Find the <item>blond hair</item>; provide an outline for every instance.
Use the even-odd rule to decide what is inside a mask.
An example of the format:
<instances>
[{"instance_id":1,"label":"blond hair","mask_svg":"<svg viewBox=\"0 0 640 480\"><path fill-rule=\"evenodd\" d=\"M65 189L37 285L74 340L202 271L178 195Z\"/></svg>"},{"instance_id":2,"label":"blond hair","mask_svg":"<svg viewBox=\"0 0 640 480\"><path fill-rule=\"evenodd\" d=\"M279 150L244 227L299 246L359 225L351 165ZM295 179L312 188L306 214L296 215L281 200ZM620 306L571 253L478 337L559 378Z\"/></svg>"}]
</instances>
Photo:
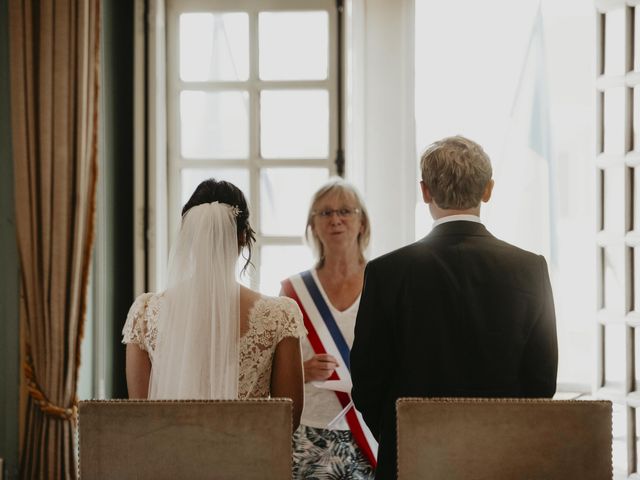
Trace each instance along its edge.
<instances>
[{"instance_id":1,"label":"blond hair","mask_svg":"<svg viewBox=\"0 0 640 480\"><path fill-rule=\"evenodd\" d=\"M485 189L492 176L492 169L490 159L480 145L462 136L452 136L435 142L428 147L421 157L421 168L422 178L437 206L443 209L463 210L476 207L480 204Z\"/></svg>"},{"instance_id":2,"label":"blond hair","mask_svg":"<svg viewBox=\"0 0 640 480\"><path fill-rule=\"evenodd\" d=\"M371 231L369 218L367 210L363 200L356 188L350 183L339 177L331 178L331 179L316 191L311 200L308 212L305 230L305 237L308 243L310 243L317 257L316 268L321 268L324 264L325 257L324 246L314 231L313 226L313 220L316 207L319 201L326 196L330 194L336 194L342 197L351 196L356 199L357 207L360 212L360 217L362 224L362 231L357 238L360 254L360 261L365 262L364 252L369 245Z\"/></svg>"}]
</instances>

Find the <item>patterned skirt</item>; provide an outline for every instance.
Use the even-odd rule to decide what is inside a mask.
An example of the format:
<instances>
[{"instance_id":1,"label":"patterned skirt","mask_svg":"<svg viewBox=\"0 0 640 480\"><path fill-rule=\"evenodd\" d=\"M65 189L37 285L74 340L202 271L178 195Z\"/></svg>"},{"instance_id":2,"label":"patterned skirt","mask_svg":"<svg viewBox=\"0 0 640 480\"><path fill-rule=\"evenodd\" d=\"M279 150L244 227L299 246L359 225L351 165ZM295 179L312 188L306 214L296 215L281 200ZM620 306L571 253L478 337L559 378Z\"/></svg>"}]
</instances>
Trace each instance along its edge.
<instances>
[{"instance_id":1,"label":"patterned skirt","mask_svg":"<svg viewBox=\"0 0 640 480\"><path fill-rule=\"evenodd\" d=\"M355 442L350 431L346 430L332 430L316 428L300 425L293 436L293 480L373 480L375 472L369 462Z\"/></svg>"}]
</instances>

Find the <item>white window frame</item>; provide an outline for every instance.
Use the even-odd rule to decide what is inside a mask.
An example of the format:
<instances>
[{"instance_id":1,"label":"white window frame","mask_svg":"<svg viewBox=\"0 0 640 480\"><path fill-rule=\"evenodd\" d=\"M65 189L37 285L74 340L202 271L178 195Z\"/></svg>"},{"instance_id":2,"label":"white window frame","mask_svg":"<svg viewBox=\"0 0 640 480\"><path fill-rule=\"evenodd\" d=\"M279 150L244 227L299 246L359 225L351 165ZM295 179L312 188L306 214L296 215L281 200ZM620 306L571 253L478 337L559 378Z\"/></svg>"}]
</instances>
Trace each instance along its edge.
<instances>
[{"instance_id":1,"label":"white window frame","mask_svg":"<svg viewBox=\"0 0 640 480\"><path fill-rule=\"evenodd\" d=\"M168 254L166 134L166 86L165 82L166 60L165 31L165 0L136 0L134 36L134 239L134 292L136 296L144 292L159 290L165 283Z\"/></svg>"},{"instance_id":2,"label":"white window frame","mask_svg":"<svg viewBox=\"0 0 640 480\"><path fill-rule=\"evenodd\" d=\"M251 222L258 235L252 259L256 269L251 278L251 286L256 289L260 283L261 248L265 246L302 245L303 235L289 236L268 235L262 234L260 220L260 176L262 168L326 168L330 176L336 174L335 157L338 146L337 77L337 10L333 0L151 0L147 17L147 82L137 80L137 91L146 93L136 96L136 262L136 293L148 290L157 290L164 284L169 244L179 228L181 203L181 169L186 168L247 168L250 176L250 194L248 198L252 210ZM249 80L245 82L185 82L179 79L178 58L178 29L179 15L188 12L246 12L249 16L250 54ZM329 21L328 74L325 80L299 81L269 81L258 79L258 13L278 11L327 11ZM183 159L180 154L179 94L182 90L192 88L206 91L227 90L249 91L249 157L241 160ZM260 157L260 92L268 89L325 89L329 96L329 141L327 157L322 159L265 159ZM136 61L137 79L144 78L143 63ZM144 38L137 38L139 48L144 53ZM140 159L149 158L146 174L144 163ZM149 152L145 156L145 144ZM146 141L143 133L146 129Z\"/></svg>"},{"instance_id":3,"label":"white window frame","mask_svg":"<svg viewBox=\"0 0 640 480\"><path fill-rule=\"evenodd\" d=\"M638 466L636 411L640 404L640 392L637 385L636 356L640 354L635 348L635 336L640 335L640 318L634 283L640 273L635 271L634 253L640 245L640 236L638 225L634 225L633 212L638 206L638 186L633 182L634 170L640 166L640 157L633 143L634 120L640 116L634 111L633 88L640 85L640 73L634 69L634 33L640 31L640 26L634 24L635 10L640 4L639 0L596 0L596 134L597 204L597 236L596 263L597 267L596 330L596 371L593 388L595 396L612 401L614 406L614 445L622 440L626 447L626 471L614 470L614 479L639 479ZM607 127L604 114L605 92L610 89L625 87L624 130L624 154L605 153L604 131ZM612 12L621 9L625 9L625 74L613 75L605 73L605 32L606 16ZM608 305L605 296L606 283L605 268L606 248L624 246L624 314L617 313L620 306ZM605 205L608 193L604 179L610 169L625 167L624 184L617 187L624 190L624 210L617 213L624 218L624 232L610 231L606 228ZM625 352L626 364L623 384L607 377L606 361L607 357L605 341L608 329L623 326L625 330L624 343L615 346ZM626 414L624 438L618 438L616 430L616 407Z\"/></svg>"}]
</instances>

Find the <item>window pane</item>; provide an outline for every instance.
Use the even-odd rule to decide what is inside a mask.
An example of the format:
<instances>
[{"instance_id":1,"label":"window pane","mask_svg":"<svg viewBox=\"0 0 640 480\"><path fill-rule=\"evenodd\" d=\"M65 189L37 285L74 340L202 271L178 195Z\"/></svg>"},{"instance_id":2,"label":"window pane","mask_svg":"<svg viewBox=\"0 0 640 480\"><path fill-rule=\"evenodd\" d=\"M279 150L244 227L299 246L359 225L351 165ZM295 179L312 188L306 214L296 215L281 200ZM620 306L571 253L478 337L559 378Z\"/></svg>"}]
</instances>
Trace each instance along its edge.
<instances>
[{"instance_id":1,"label":"window pane","mask_svg":"<svg viewBox=\"0 0 640 480\"><path fill-rule=\"evenodd\" d=\"M635 7L634 10L634 58L634 66L635 70L640 70L640 8Z\"/></svg>"},{"instance_id":2,"label":"window pane","mask_svg":"<svg viewBox=\"0 0 640 480\"><path fill-rule=\"evenodd\" d=\"M310 248L305 245L290 245L286 246L266 246L261 249L260 280L260 291L265 294L270 295L277 295L280 290L280 282L286 278L294 274L312 267L315 262Z\"/></svg>"},{"instance_id":3,"label":"window pane","mask_svg":"<svg viewBox=\"0 0 640 480\"><path fill-rule=\"evenodd\" d=\"M202 158L228 159L247 158L249 150L248 139L249 127L249 96L247 92L241 91L207 92L199 91L183 91L180 98L181 104L181 151L184 158Z\"/></svg>"},{"instance_id":4,"label":"window pane","mask_svg":"<svg viewBox=\"0 0 640 480\"><path fill-rule=\"evenodd\" d=\"M605 325L605 384L608 386L614 386L622 392L624 391L624 384L626 368L626 326L622 324L618 325Z\"/></svg>"},{"instance_id":5,"label":"window pane","mask_svg":"<svg viewBox=\"0 0 640 480\"><path fill-rule=\"evenodd\" d=\"M640 212L638 211L640 206L640 182L640 168L634 167L635 168L628 167L627 173L631 182L633 182L629 187L629 192L630 198L629 205L632 211L631 220L631 225L628 227L631 231L640 228ZM640 275L640 270L637 271Z\"/></svg>"},{"instance_id":6,"label":"window pane","mask_svg":"<svg viewBox=\"0 0 640 480\"><path fill-rule=\"evenodd\" d=\"M637 311L640 307L640 249L636 248L627 247L631 255L630 262L632 270L632 281L630 287L633 291L631 301L629 307L629 311ZM636 356L640 356L640 350L636 350L638 355ZM640 370L636 371L640 374Z\"/></svg>"},{"instance_id":7,"label":"window pane","mask_svg":"<svg viewBox=\"0 0 640 480\"><path fill-rule=\"evenodd\" d=\"M612 427L613 432L612 453L612 460L615 478L627 478L627 447L626 443L627 435L627 416L628 414L626 406L615 403L612 406Z\"/></svg>"},{"instance_id":8,"label":"window pane","mask_svg":"<svg viewBox=\"0 0 640 480\"><path fill-rule=\"evenodd\" d=\"M300 80L323 79L327 77L328 55L328 12L295 12L273 13L269 12L259 14L259 58L260 78L266 80Z\"/></svg>"},{"instance_id":9,"label":"window pane","mask_svg":"<svg viewBox=\"0 0 640 480\"><path fill-rule=\"evenodd\" d=\"M636 459L637 459L640 454L640 410L637 408L633 408L631 412L632 417L635 421L635 449ZM640 466L636 460L636 466L635 473L636 473L640 470Z\"/></svg>"},{"instance_id":10,"label":"window pane","mask_svg":"<svg viewBox=\"0 0 640 480\"><path fill-rule=\"evenodd\" d=\"M621 235L625 233L625 174L625 167L621 166L619 167L612 167L604 169L604 227L608 232Z\"/></svg>"},{"instance_id":11,"label":"window pane","mask_svg":"<svg viewBox=\"0 0 640 480\"><path fill-rule=\"evenodd\" d=\"M605 19L605 74L612 75L617 75L625 73L625 8L624 7L612 11L606 14Z\"/></svg>"},{"instance_id":12,"label":"window pane","mask_svg":"<svg viewBox=\"0 0 640 480\"><path fill-rule=\"evenodd\" d=\"M604 307L611 312L621 315L625 315L625 278L624 259L625 246L613 246L604 249Z\"/></svg>"},{"instance_id":13,"label":"window pane","mask_svg":"<svg viewBox=\"0 0 640 480\"><path fill-rule=\"evenodd\" d=\"M261 153L263 158L327 158L329 148L329 96L326 90L268 90L261 93Z\"/></svg>"},{"instance_id":14,"label":"window pane","mask_svg":"<svg viewBox=\"0 0 640 480\"><path fill-rule=\"evenodd\" d=\"M635 390L636 392L640 391L640 328L633 328L633 340L635 344L634 358L635 370ZM640 422L637 427L640 429Z\"/></svg>"},{"instance_id":15,"label":"window pane","mask_svg":"<svg viewBox=\"0 0 640 480\"><path fill-rule=\"evenodd\" d=\"M193 168L186 168L181 170L181 182L182 190L181 194L182 206L186 203L200 182L209 178L214 178L217 180L224 180L232 183L240 189L244 194L248 202L250 195L250 186L249 171L246 169L223 169L209 168L205 169Z\"/></svg>"},{"instance_id":16,"label":"window pane","mask_svg":"<svg viewBox=\"0 0 640 480\"><path fill-rule=\"evenodd\" d=\"M270 168L261 170L260 208L261 212L261 232L268 235L304 235L307 214L311 197L316 190L329 178L328 169L320 168Z\"/></svg>"},{"instance_id":17,"label":"window pane","mask_svg":"<svg viewBox=\"0 0 640 480\"><path fill-rule=\"evenodd\" d=\"M632 132L633 138L633 148L636 152L640 152L640 87L633 87L633 106ZM640 70L640 65L638 67Z\"/></svg>"},{"instance_id":18,"label":"window pane","mask_svg":"<svg viewBox=\"0 0 640 480\"><path fill-rule=\"evenodd\" d=\"M624 137L625 115L625 87L607 89L604 93L604 152L610 154L619 154L624 153L625 149Z\"/></svg>"},{"instance_id":19,"label":"window pane","mask_svg":"<svg viewBox=\"0 0 640 480\"><path fill-rule=\"evenodd\" d=\"M249 44L248 15L244 13L229 13L221 14L199 13L190 13L180 15L180 75L183 81L246 81L249 76Z\"/></svg>"}]
</instances>

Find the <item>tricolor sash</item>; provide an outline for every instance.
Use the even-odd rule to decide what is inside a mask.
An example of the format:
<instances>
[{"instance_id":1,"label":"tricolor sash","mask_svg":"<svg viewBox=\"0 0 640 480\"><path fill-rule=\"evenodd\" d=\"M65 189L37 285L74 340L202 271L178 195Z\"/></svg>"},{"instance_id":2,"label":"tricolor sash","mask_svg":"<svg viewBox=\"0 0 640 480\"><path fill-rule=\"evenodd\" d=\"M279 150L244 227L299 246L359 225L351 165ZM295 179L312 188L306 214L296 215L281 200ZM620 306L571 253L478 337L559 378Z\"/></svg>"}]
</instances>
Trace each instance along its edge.
<instances>
[{"instance_id":1,"label":"tricolor sash","mask_svg":"<svg viewBox=\"0 0 640 480\"><path fill-rule=\"evenodd\" d=\"M349 354L350 349L341 331L310 270L295 275L283 281L282 285L284 294L297 302L303 315L304 324L308 332L307 338L316 354L329 354L340 360L338 367L328 380L345 380L351 383ZM343 409L347 409L345 417L355 441L375 469L377 463L377 456L378 444L360 414L353 406L349 392L334 391Z\"/></svg>"}]
</instances>

